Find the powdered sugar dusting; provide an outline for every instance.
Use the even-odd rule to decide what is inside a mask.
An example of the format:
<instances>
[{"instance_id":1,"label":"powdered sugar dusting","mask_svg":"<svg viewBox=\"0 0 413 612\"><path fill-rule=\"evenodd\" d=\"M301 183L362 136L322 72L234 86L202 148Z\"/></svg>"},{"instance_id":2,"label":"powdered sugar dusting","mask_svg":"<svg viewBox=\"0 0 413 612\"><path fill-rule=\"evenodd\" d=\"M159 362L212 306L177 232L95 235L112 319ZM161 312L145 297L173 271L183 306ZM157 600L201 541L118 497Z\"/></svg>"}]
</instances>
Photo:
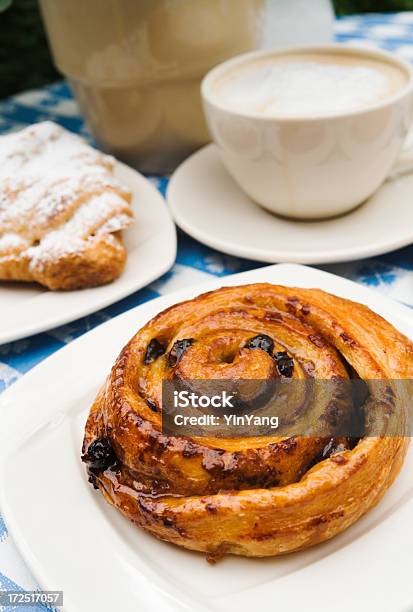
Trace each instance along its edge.
<instances>
[{"instance_id":1,"label":"powdered sugar dusting","mask_svg":"<svg viewBox=\"0 0 413 612\"><path fill-rule=\"evenodd\" d=\"M0 237L0 254L2 251L6 252L10 252L23 247L28 246L26 241L21 237L17 234L13 233L8 233Z\"/></svg>"},{"instance_id":2,"label":"powdered sugar dusting","mask_svg":"<svg viewBox=\"0 0 413 612\"><path fill-rule=\"evenodd\" d=\"M130 191L113 176L114 160L111 156L104 155L86 144L82 139L50 121L34 125L19 132L0 137L0 258L9 256L11 252L29 254L32 269L40 269L46 262L69 253L81 252L89 241L106 233L119 231L127 227L132 221L132 214L129 202Z\"/></svg>"}]
</instances>

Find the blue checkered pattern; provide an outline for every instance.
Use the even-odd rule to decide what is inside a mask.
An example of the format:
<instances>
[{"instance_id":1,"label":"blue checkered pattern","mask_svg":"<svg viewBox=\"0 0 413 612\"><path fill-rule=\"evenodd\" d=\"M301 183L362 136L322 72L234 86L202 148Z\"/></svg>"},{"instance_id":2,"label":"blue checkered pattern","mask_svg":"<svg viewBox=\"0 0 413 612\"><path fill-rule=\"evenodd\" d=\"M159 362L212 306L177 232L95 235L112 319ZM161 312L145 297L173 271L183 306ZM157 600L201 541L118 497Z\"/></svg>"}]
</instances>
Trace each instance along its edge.
<instances>
[{"instance_id":1,"label":"blue checkered pattern","mask_svg":"<svg viewBox=\"0 0 413 612\"><path fill-rule=\"evenodd\" d=\"M177 260L171 271L154 283L111 306L77 321L38 335L0 346L0 391L9 386L32 367L75 338L103 322L124 311L160 295L210 278L253 269L260 265L255 262L226 255L208 248L179 231ZM77 107L65 81L45 88L21 94L0 103L0 132L4 133L22 128L29 124L44 120L51 120L90 139ZM413 306L413 245L401 250L379 257L351 263L325 266L323 268L369 286L393 298ZM413 12L399 14L356 16L338 19L336 23L337 40L345 43L371 47L379 47L396 52L405 58L413 61ZM36 583L16 550L6 526L0 515L0 589L36 589ZM151 178L163 194L167 185L167 178ZM43 606L34 606L32 610L40 610Z\"/></svg>"}]
</instances>

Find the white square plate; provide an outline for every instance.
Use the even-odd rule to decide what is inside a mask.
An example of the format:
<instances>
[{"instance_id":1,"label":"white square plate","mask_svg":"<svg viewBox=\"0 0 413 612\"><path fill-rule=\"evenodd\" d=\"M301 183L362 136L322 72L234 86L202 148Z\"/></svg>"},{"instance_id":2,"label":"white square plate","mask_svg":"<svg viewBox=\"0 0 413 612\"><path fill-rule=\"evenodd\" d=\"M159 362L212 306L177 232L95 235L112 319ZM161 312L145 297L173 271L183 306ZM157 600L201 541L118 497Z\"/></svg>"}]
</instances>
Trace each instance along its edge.
<instances>
[{"instance_id":1,"label":"white square plate","mask_svg":"<svg viewBox=\"0 0 413 612\"><path fill-rule=\"evenodd\" d=\"M128 260L124 271L120 277L111 283L95 288L66 292L54 292L35 284L0 282L0 344L43 331L70 322L115 302L143 287L159 277L171 267L176 258L176 231L165 201L155 187L139 173L120 162L116 162L115 174L117 178L131 189L133 196L132 205L135 215L135 223L123 232L125 244L128 252Z\"/></svg>"},{"instance_id":2,"label":"white square plate","mask_svg":"<svg viewBox=\"0 0 413 612\"><path fill-rule=\"evenodd\" d=\"M65 608L71 612L129 612L158 610L165 612L188 610L250 612L258 607L305 612L361 610L379 612L405 612L413 607L413 588L411 577L413 542L413 454L409 453L400 476L380 504L343 534L328 542L308 550L283 557L260 560L229 557L214 566L208 565L203 555L189 552L159 541L134 526L106 503L87 482L84 466L80 463L80 450L86 416L96 392L122 346L148 319L167 306L220 286L264 281L304 287L317 287L366 304L385 317L404 333L413 339L413 322L410 310L349 281L315 269L295 265L281 264L220 279L154 300L105 323L68 345L27 374L0 397L0 504L13 538L43 588L64 590Z\"/></svg>"}]
</instances>

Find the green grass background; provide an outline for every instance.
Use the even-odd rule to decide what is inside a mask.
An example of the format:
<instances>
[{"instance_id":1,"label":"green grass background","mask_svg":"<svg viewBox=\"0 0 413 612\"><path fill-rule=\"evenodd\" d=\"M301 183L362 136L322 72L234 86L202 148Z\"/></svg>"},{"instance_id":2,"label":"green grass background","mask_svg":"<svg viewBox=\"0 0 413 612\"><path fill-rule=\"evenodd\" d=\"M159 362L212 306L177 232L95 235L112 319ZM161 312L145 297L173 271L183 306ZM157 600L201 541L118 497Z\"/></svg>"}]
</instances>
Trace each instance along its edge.
<instances>
[{"instance_id":1,"label":"green grass background","mask_svg":"<svg viewBox=\"0 0 413 612\"><path fill-rule=\"evenodd\" d=\"M24 90L52 82L60 77L52 63L38 7L37 0L0 0L0 98L5 97ZM366 12L394 12L404 10L413 10L413 0L334 0L334 7L338 15ZM69 0L55 0L59 1L71 1Z\"/></svg>"}]
</instances>

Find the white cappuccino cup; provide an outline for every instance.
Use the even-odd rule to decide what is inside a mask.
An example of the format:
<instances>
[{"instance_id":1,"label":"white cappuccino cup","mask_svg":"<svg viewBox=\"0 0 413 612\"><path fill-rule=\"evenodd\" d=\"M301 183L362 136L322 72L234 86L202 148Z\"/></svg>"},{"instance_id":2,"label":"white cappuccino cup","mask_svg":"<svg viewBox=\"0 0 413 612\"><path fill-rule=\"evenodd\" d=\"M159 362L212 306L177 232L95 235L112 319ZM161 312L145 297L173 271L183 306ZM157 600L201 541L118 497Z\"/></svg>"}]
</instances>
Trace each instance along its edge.
<instances>
[{"instance_id":1,"label":"white cappuccino cup","mask_svg":"<svg viewBox=\"0 0 413 612\"><path fill-rule=\"evenodd\" d=\"M318 219L343 214L359 205L372 195L389 175L401 151L411 124L413 105L413 71L410 64L387 52L363 49L337 44L321 46L287 49L280 51L256 51L229 60L211 70L204 79L201 87L204 109L210 133L230 174L245 192L257 203L274 213L296 219Z\"/></svg>"}]
</instances>

